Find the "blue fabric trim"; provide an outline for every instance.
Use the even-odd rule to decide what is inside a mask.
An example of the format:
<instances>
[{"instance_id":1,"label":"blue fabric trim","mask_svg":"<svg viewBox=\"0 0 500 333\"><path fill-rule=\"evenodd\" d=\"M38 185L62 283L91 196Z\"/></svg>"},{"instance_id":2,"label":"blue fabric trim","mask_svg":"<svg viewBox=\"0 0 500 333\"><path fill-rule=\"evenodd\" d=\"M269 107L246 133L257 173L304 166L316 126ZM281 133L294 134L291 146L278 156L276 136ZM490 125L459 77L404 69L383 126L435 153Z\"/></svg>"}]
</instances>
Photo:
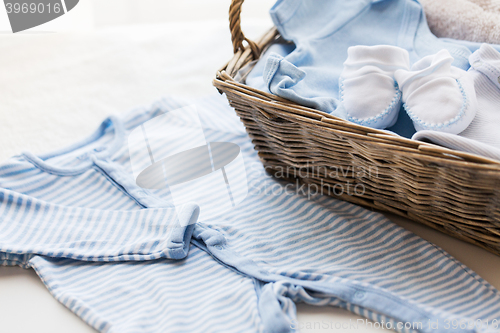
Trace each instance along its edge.
<instances>
[{"instance_id":1,"label":"blue fabric trim","mask_svg":"<svg viewBox=\"0 0 500 333\"><path fill-rule=\"evenodd\" d=\"M344 87L345 89L344 80L342 77L339 77L339 92L340 102L343 103L344 103L344 96L345 94Z\"/></svg>"},{"instance_id":2,"label":"blue fabric trim","mask_svg":"<svg viewBox=\"0 0 500 333\"><path fill-rule=\"evenodd\" d=\"M459 87L463 100L462 106L460 111L457 116L456 116L450 120L443 123L433 124L435 123L429 123L422 120L410 110L406 103L403 105L405 109L412 121L418 124L422 127L428 129L440 129L448 127L454 124L462 119L465 115L466 111L469 106L469 102L467 96L459 79L456 80Z\"/></svg>"},{"instance_id":3,"label":"blue fabric trim","mask_svg":"<svg viewBox=\"0 0 500 333\"><path fill-rule=\"evenodd\" d=\"M91 157L94 155L100 158L104 158L110 156L123 146L123 142L125 138L125 130L123 124L119 118L115 116L111 116L102 122L98 130L93 133L88 137L77 143L48 154L37 156L29 152L23 152L22 156L32 164L43 171L56 175L67 176L71 176L80 174L91 168L94 164ZM110 130L114 130L115 137L112 143L107 146L109 147L100 147L93 150L89 151L78 157L81 162L79 166L73 167L60 167L46 162L45 160L61 155L65 154L84 147L89 144L96 141L106 134Z\"/></svg>"},{"instance_id":4,"label":"blue fabric trim","mask_svg":"<svg viewBox=\"0 0 500 333\"><path fill-rule=\"evenodd\" d=\"M393 114L393 112L396 112L400 109L396 110L395 109L401 99L402 94L398 87L396 81L394 87L395 87L396 93L394 97L389 105L386 109L376 116L362 119L356 118L357 117L348 116L347 120L362 125L369 126L381 120L387 116ZM340 91L340 97L342 104L344 101L344 79L340 77L339 81Z\"/></svg>"}]
</instances>

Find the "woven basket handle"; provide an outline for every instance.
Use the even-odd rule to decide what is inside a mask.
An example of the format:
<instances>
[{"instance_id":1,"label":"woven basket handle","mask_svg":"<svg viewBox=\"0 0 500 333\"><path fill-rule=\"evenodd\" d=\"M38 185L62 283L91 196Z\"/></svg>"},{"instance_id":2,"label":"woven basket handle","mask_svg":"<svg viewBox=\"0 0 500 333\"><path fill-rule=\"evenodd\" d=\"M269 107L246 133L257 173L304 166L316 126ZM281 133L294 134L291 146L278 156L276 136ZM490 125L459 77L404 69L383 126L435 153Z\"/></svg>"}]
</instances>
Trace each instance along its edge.
<instances>
[{"instance_id":1,"label":"woven basket handle","mask_svg":"<svg viewBox=\"0 0 500 333\"><path fill-rule=\"evenodd\" d=\"M259 58L260 54L260 50L256 43L246 38L243 33L241 29L240 19L241 9L244 0L232 0L229 10L229 17L231 37L232 42L233 46L233 51L235 54L240 50L244 51L243 41L245 40L248 44L250 48L255 59Z\"/></svg>"}]
</instances>

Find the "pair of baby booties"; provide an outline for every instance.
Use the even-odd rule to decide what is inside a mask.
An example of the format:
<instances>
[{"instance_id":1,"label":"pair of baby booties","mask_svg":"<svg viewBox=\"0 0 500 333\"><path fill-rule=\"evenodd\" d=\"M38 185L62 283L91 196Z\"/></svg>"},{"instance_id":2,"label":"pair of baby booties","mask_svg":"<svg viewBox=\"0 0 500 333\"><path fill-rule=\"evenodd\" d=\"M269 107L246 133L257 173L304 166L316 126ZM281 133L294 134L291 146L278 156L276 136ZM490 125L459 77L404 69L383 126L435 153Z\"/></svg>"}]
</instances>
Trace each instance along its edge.
<instances>
[{"instance_id":1,"label":"pair of baby booties","mask_svg":"<svg viewBox=\"0 0 500 333\"><path fill-rule=\"evenodd\" d=\"M468 77L467 72L451 65L454 60L447 50L443 49L436 54L424 57L410 67L410 63L408 51L398 47L386 45L368 46L361 45L348 48L348 55L340 79L340 99L347 113L348 121L374 128L383 129L391 127L397 120L400 108L402 103L413 123L416 130L432 130L456 134L461 132L467 128L474 118L477 110L477 103L473 80Z\"/></svg>"}]
</instances>

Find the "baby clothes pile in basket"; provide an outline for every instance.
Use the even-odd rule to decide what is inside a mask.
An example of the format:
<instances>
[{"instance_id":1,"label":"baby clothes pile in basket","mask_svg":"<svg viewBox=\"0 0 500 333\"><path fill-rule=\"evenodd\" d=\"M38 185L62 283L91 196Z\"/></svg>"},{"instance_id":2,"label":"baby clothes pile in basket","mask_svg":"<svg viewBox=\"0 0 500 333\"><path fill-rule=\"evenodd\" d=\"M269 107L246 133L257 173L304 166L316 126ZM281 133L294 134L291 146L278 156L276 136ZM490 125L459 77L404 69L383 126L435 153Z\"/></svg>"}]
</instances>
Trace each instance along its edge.
<instances>
[{"instance_id":1,"label":"baby clothes pile in basket","mask_svg":"<svg viewBox=\"0 0 500 333\"><path fill-rule=\"evenodd\" d=\"M500 160L500 111L500 46L437 38L431 33L419 3L412 0L297 1L279 0L271 10L271 16L281 36L292 44L275 44L270 47L246 79L246 83L250 86L368 127L383 129L418 140L428 140L451 148Z\"/></svg>"}]
</instances>

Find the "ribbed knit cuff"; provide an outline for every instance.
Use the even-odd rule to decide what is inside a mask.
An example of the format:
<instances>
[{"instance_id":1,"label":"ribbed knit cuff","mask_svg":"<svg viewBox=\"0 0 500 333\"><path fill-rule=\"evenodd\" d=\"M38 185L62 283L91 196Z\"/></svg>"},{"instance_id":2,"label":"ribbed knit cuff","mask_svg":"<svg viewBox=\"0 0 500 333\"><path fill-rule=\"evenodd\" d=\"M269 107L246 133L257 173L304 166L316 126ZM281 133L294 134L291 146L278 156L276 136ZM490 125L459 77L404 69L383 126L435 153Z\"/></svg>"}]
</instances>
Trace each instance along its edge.
<instances>
[{"instance_id":1,"label":"ribbed knit cuff","mask_svg":"<svg viewBox=\"0 0 500 333\"><path fill-rule=\"evenodd\" d=\"M500 89L500 53L496 51L493 47L487 44L482 44L479 50L478 50L471 55L469 59L472 68L480 72L485 75Z\"/></svg>"}]
</instances>

